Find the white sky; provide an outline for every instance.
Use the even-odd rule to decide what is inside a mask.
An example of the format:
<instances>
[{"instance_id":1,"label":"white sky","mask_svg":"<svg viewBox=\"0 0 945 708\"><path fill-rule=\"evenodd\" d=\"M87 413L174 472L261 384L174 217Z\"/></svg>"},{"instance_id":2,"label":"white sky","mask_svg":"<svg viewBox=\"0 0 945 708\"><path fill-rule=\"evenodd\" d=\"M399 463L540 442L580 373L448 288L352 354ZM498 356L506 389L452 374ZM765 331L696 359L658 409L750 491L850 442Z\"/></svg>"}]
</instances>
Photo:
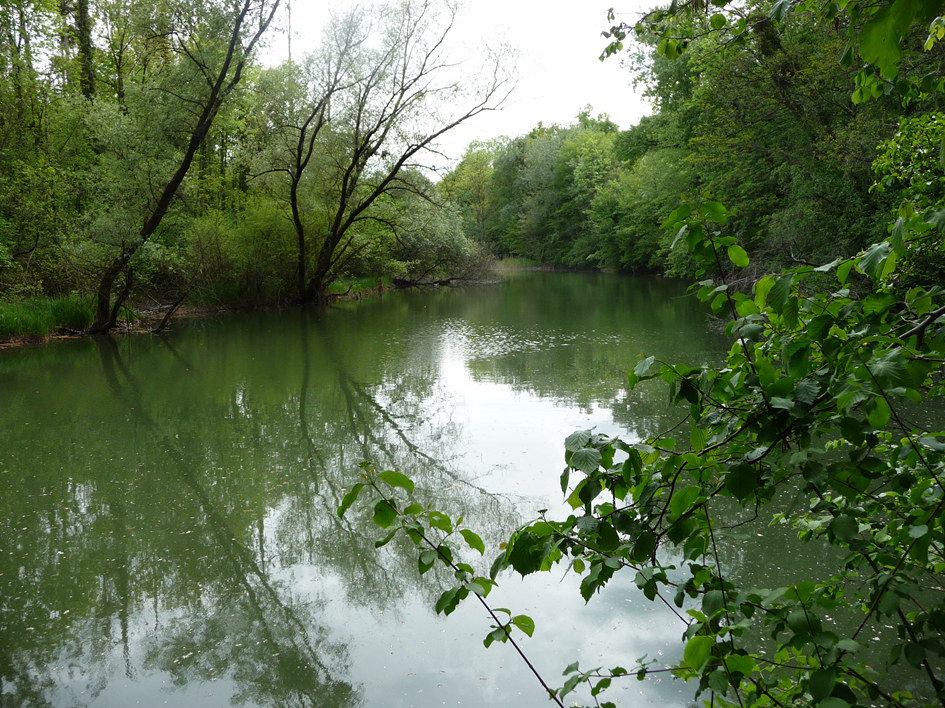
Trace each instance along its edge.
<instances>
[{"instance_id":1,"label":"white sky","mask_svg":"<svg viewBox=\"0 0 945 708\"><path fill-rule=\"evenodd\" d=\"M473 46L479 41L502 41L519 49L518 84L506 107L500 111L483 114L457 129L442 143L448 154L456 159L471 140L483 140L504 135L512 137L525 134L540 121L546 124L570 124L587 104L593 105L593 114L605 113L622 128L629 128L650 112L649 105L635 93L630 83L631 75L616 56L601 63L599 57L606 42L600 32L610 27L607 21L607 9L614 6L619 18L631 23L639 11L657 3L641 0L571 0L465 0L464 15L467 20L455 39ZM332 0L321 2L294 0L292 4L292 53L296 58L317 44L322 24L330 8L342 8L356 4L350 0ZM284 35L274 41L270 49L270 60L276 63L288 57ZM279 24L284 29L286 20L284 12Z\"/></svg>"}]
</instances>

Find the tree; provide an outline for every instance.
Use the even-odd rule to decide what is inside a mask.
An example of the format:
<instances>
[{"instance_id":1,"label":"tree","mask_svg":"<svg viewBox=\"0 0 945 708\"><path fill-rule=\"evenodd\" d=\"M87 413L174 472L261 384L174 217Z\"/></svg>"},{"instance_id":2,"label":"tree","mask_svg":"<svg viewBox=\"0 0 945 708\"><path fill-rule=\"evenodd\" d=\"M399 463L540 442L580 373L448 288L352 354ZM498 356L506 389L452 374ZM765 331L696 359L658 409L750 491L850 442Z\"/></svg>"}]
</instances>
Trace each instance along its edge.
<instances>
[{"instance_id":1,"label":"tree","mask_svg":"<svg viewBox=\"0 0 945 708\"><path fill-rule=\"evenodd\" d=\"M172 157L161 160L158 175L151 174L149 168L143 177L148 180L147 188L141 193L141 202L135 205L141 225L135 232L119 239L117 255L112 255L100 275L96 295L95 320L91 332L106 332L115 326L120 308L130 292L132 281L131 260L157 231L167 213L218 113L242 78L245 67L278 8L279 1L254 3L250 0L223 5L195 6L179 3L172 14L154 14L152 36L164 53L157 67L142 73L139 102L124 108L129 121L147 121L152 106L148 100L151 90L172 102L175 111L184 118L175 146L177 150ZM124 272L125 283L114 304L110 301L116 281Z\"/></svg>"},{"instance_id":2,"label":"tree","mask_svg":"<svg viewBox=\"0 0 945 708\"><path fill-rule=\"evenodd\" d=\"M438 140L449 131L483 112L500 107L511 86L504 66L505 52L483 51L481 65L463 76L449 55L446 41L458 17L454 7L439 8L434 2L403 0L379 9L375 27L376 47L361 46L349 76L350 89L340 93L331 106L331 135L325 140L317 196L324 214L313 271L306 292L308 298L323 298L327 287L367 244L357 242L359 224L377 219L369 209L382 196L398 189L419 190L404 174L420 153L434 151Z\"/></svg>"},{"instance_id":3,"label":"tree","mask_svg":"<svg viewBox=\"0 0 945 708\"><path fill-rule=\"evenodd\" d=\"M300 66L290 61L260 81L261 93L271 93L260 119L274 126L272 140L276 142L275 155L267 155L263 159L268 165L262 174L279 171L285 174L289 183L288 200L297 240L298 297L301 302L309 300L306 219L303 215L303 198L300 191L312 160L319 161L316 150L322 148L318 141L331 119L331 106L336 94L352 89L359 79L354 76L358 59L356 55L370 35L370 28L361 10L351 10L345 16L333 16L325 30L321 50L305 58Z\"/></svg>"},{"instance_id":4,"label":"tree","mask_svg":"<svg viewBox=\"0 0 945 708\"><path fill-rule=\"evenodd\" d=\"M489 217L492 207L493 163L495 156L503 147L500 142L490 145L474 140L468 147L459 165L441 180L448 197L462 208L467 235L477 241L484 244L489 241L488 227Z\"/></svg>"}]
</instances>

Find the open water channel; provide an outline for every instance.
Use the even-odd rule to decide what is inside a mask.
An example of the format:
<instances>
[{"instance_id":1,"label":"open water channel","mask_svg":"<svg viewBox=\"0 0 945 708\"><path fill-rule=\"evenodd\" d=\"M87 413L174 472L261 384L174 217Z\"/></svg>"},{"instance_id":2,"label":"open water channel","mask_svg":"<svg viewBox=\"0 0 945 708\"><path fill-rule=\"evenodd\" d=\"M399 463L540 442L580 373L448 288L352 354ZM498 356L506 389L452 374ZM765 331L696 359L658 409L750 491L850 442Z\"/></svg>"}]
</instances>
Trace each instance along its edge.
<instances>
[{"instance_id":1,"label":"open water channel","mask_svg":"<svg viewBox=\"0 0 945 708\"><path fill-rule=\"evenodd\" d=\"M409 543L373 548L381 534L365 513L335 514L345 491L358 480L360 461L407 473L417 484L417 496L456 516L462 514L486 542L485 571L508 532L543 508L566 515L559 484L566 435L587 427L633 440L666 427L682 415L666 406L666 391L659 382L628 393L625 376L643 353L690 364L720 361L727 345L680 282L599 274L513 273L494 285L393 293L319 310L294 309L177 323L170 335L86 339L0 353L0 706L317 706L322 707L547 706L547 697L509 645L482 646L491 621L472 600L446 620L432 610L444 579L417 573L416 552ZM629 577L617 579L585 608L574 576L559 571L527 579L502 575L491 602L534 617L538 629L522 646L551 685L562 685L561 671L575 659L584 667L632 665L643 654L667 664L679 657L683 626L672 613L643 599ZM629 677L608 696L621 706L687 705L693 690L667 677L640 682ZM732 572L750 573L764 538L730 549Z\"/></svg>"}]
</instances>

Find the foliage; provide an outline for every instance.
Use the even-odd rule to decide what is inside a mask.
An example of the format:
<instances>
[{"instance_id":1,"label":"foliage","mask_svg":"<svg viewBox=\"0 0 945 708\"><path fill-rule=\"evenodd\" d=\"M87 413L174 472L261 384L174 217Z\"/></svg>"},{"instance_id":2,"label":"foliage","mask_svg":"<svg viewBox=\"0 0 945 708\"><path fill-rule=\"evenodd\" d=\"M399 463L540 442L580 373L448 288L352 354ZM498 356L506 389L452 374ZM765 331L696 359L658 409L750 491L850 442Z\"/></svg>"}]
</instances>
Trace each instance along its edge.
<instances>
[{"instance_id":1,"label":"foliage","mask_svg":"<svg viewBox=\"0 0 945 708\"><path fill-rule=\"evenodd\" d=\"M938 591L945 571L945 434L910 423L916 403L942 396L945 355L945 309L942 289L914 289L901 301L882 286L895 268L897 247L887 240L850 259L797 268L758 280L752 295L732 291L723 279L698 283L699 297L730 317L727 331L735 341L723 368L695 367L643 358L628 377L631 388L656 377L669 385L670 401L688 413L671 431L634 444L584 430L567 438L562 489L575 513L562 521L547 514L517 530L492 566L491 583L505 567L525 575L562 566L582 576L581 592L587 602L619 571L632 572L645 597L674 607L686 626L684 659L672 669L675 676L695 682L697 694L713 705L817 705L824 708L866 705L880 697L894 706L925 705L945 700L934 657L944 656L945 602ZM838 566L780 588L743 587L727 573L715 541L719 536L749 532L766 505L783 498L797 497L775 520L794 528L803 542L836 545L846 556ZM732 235L731 215L720 203L708 201L676 209L664 226L686 241L704 272L718 272L723 260L740 269L749 266L748 256ZM927 675L932 693L889 685L869 651L864 631L881 631L884 624L896 628L886 664L904 663ZM584 682L595 697L614 680L631 674L644 679L653 668L643 661L638 667L581 672L572 664L566 684L552 693L557 701ZM447 533L452 530L437 513L395 504L388 495L369 503L388 529L395 520L408 534L434 519ZM940 212L920 216L903 230L905 243L937 234ZM874 282L874 290L856 298L847 287L854 270ZM465 575L437 607L451 609L469 583L487 587ZM838 290L806 286L820 277L836 278ZM761 632L773 639L776 648L760 649ZM352 504L359 488L351 491L340 512ZM845 618L826 626L826 615ZM506 637L509 623L496 625Z\"/></svg>"},{"instance_id":2,"label":"foliage","mask_svg":"<svg viewBox=\"0 0 945 708\"><path fill-rule=\"evenodd\" d=\"M945 198L945 130L945 116L939 111L911 118L903 118L895 135L878 146L880 153L872 165L877 175L876 189L882 191L894 185L904 186L906 195L917 208L924 209L941 204Z\"/></svg>"}]
</instances>

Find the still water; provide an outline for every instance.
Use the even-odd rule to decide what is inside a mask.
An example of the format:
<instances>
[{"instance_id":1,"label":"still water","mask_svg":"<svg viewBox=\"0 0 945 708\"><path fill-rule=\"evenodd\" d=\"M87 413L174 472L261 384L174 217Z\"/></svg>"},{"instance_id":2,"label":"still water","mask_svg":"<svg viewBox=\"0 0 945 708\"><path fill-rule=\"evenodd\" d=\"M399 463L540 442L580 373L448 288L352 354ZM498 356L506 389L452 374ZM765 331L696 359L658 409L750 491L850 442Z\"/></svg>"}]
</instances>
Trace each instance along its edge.
<instances>
[{"instance_id":1,"label":"still water","mask_svg":"<svg viewBox=\"0 0 945 708\"><path fill-rule=\"evenodd\" d=\"M364 512L338 517L335 510L365 461L412 476L420 499L466 520L486 542L485 571L508 532L543 508L564 514L559 484L565 436L586 427L636 440L678 420L659 384L627 392L625 375L643 353L690 364L720 361L727 346L680 282L609 275L516 273L495 285L395 293L315 311L270 312L178 323L167 337L132 336L62 342L0 354L0 706L18 706L547 706L539 685L509 645L482 646L491 622L471 600L446 620L431 609L447 579L418 575L413 545L394 543L377 552L373 542L382 536ZM538 578L501 577L491 603L533 616L538 630L522 645L551 685L561 685L564 666L631 666L644 654L667 664L679 657L682 624L670 611L648 603L632 586L632 577L617 580L585 608L575 577L558 572ZM668 678L618 684L609 697L620 705L686 705L693 691ZM756 549L747 545L727 553L736 572Z\"/></svg>"}]
</instances>

